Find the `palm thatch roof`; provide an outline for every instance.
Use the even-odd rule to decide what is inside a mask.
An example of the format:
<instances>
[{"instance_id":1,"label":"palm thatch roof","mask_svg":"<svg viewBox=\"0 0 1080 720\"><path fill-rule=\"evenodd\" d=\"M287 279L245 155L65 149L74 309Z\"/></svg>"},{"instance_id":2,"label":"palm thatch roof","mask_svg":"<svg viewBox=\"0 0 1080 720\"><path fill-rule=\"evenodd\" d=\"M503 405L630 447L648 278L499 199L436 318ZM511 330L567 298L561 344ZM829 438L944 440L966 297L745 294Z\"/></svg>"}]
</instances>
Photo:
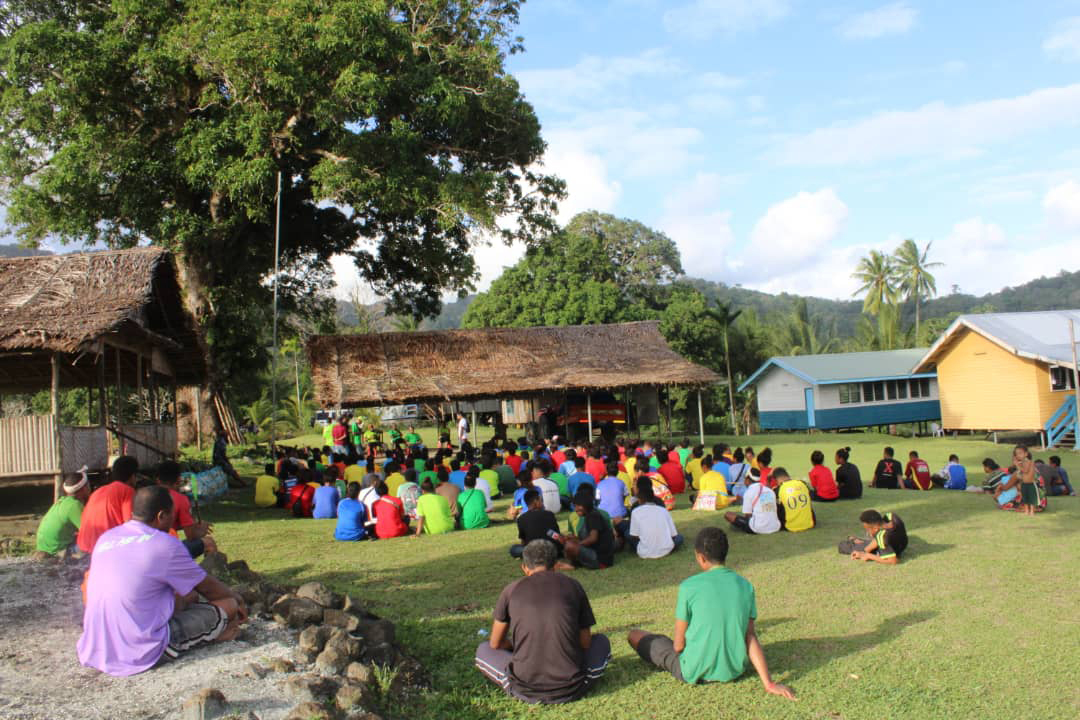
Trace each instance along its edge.
<instances>
[{"instance_id":1,"label":"palm thatch roof","mask_svg":"<svg viewBox=\"0 0 1080 720\"><path fill-rule=\"evenodd\" d=\"M316 336L307 345L317 399L325 406L355 407L399 404L410 402L467 400L491 397L529 396L546 392L581 391L663 385L702 386L718 383L722 379L713 371L684 359L668 346L655 322L553 327L501 328Z\"/></svg>"},{"instance_id":2,"label":"palm thatch roof","mask_svg":"<svg viewBox=\"0 0 1080 720\"><path fill-rule=\"evenodd\" d=\"M136 248L124 250L8 258L0 258L0 371L5 371L0 383L9 389L22 384L23 369L53 352L76 356L76 361L65 363L66 384L89 382L84 362L81 374L76 362L81 354L94 352L100 338L112 338L118 346L143 348L149 353L158 348L167 355L180 383L197 381L205 376L205 360L194 320L184 308L174 263L168 252L158 248ZM41 384L39 371L28 380L30 385Z\"/></svg>"}]
</instances>

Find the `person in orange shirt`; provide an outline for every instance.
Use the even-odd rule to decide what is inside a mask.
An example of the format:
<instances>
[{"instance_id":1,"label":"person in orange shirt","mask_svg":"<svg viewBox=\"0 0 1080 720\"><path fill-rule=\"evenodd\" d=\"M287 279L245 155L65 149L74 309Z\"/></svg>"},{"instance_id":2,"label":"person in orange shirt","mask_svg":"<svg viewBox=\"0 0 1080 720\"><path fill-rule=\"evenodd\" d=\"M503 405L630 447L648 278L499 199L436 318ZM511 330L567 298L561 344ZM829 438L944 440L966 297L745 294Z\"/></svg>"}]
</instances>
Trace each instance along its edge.
<instances>
[{"instance_id":1,"label":"person in orange shirt","mask_svg":"<svg viewBox=\"0 0 1080 720\"><path fill-rule=\"evenodd\" d=\"M178 536L181 531L184 535L183 542L194 559L204 552L216 550L216 546L208 536L212 529L210 523L196 522L191 511L191 502L186 495L179 492L181 470L179 464L173 461L165 461L158 466L158 484L168 489L174 505L174 523L171 531Z\"/></svg>"},{"instance_id":2,"label":"person in orange shirt","mask_svg":"<svg viewBox=\"0 0 1080 720\"><path fill-rule=\"evenodd\" d=\"M112 482L92 492L83 512L81 524L77 539L78 548L86 553L91 553L99 537L108 530L131 520L134 489L139 462L133 457L124 455L117 458L111 469Z\"/></svg>"}]
</instances>

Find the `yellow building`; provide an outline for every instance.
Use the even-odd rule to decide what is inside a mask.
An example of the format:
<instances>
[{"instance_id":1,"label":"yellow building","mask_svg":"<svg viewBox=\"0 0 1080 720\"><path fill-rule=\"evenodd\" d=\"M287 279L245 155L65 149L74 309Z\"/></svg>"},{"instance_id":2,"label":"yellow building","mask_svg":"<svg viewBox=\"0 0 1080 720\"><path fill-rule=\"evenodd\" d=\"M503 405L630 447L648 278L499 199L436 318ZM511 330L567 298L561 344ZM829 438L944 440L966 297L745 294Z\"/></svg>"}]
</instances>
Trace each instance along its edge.
<instances>
[{"instance_id":1,"label":"yellow building","mask_svg":"<svg viewBox=\"0 0 1080 720\"><path fill-rule=\"evenodd\" d=\"M1077 376L1070 339L1070 319L1080 334L1080 310L964 315L958 318L929 350L913 371L917 373L936 371L940 397L942 425L945 430L1023 430L1046 433L1047 445L1074 444L1077 431L1076 394Z\"/></svg>"}]
</instances>

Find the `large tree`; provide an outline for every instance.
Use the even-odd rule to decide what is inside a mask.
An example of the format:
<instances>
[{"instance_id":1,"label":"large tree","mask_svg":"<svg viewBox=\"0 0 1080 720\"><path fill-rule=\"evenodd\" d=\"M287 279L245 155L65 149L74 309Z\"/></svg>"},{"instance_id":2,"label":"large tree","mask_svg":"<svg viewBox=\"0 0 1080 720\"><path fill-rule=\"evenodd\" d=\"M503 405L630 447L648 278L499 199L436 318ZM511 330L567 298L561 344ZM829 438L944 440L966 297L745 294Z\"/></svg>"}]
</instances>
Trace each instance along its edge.
<instances>
[{"instance_id":1,"label":"large tree","mask_svg":"<svg viewBox=\"0 0 1080 720\"><path fill-rule=\"evenodd\" d=\"M885 308L896 303L898 296L896 269L893 258L887 254L873 249L866 257L861 258L852 276L861 283L854 295L865 294L863 312L872 315L877 315Z\"/></svg>"},{"instance_id":2,"label":"large tree","mask_svg":"<svg viewBox=\"0 0 1080 720\"><path fill-rule=\"evenodd\" d=\"M905 239L895 251L894 256L897 280L907 299L914 301L915 317L915 337L920 339L920 308L922 299L933 297L936 293L936 281L930 269L942 267L943 263L929 261L928 257L933 243L929 241L924 248L920 249L913 239Z\"/></svg>"},{"instance_id":3,"label":"large tree","mask_svg":"<svg viewBox=\"0 0 1080 720\"><path fill-rule=\"evenodd\" d=\"M518 263L504 271L487 292L480 294L470 306L461 322L464 327L480 327L597 324L653 318L666 306L672 281L683 273L677 245L665 235L638 222L591 211L576 215L564 229L528 251Z\"/></svg>"},{"instance_id":4,"label":"large tree","mask_svg":"<svg viewBox=\"0 0 1080 720\"><path fill-rule=\"evenodd\" d=\"M329 281L327 260L336 253L351 253L361 274L398 314L428 315L436 313L443 292L469 290L476 275L471 249L479 230L530 243L552 228L553 201L562 193L561 182L530 170L544 150L535 114L504 67L505 56L521 48L513 33L521 0L187 0L181 4L156 0L9 0L0 5L0 197L7 208L7 221L27 245L51 236L66 242L124 247L147 242L171 248L177 256L188 303L205 328L218 368L225 378L265 359L253 330L266 323L266 281L273 265L274 207L278 172L284 177L282 221L283 299L287 308L317 296ZM511 230L499 231L495 219L511 214L518 221Z\"/></svg>"}]
</instances>

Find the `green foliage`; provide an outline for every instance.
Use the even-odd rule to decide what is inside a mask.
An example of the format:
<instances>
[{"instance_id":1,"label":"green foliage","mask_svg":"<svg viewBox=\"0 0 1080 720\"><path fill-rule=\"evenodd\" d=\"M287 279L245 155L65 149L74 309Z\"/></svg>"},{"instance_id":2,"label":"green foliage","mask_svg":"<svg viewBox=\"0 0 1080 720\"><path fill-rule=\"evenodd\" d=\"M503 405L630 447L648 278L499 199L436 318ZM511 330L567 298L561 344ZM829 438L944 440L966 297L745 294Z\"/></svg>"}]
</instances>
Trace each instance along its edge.
<instances>
[{"instance_id":1,"label":"green foliage","mask_svg":"<svg viewBox=\"0 0 1080 720\"><path fill-rule=\"evenodd\" d=\"M923 299L936 295L936 281L930 270L937 267L942 267L943 263L927 260L933 243L929 242L921 251L913 239L905 239L893 254L898 285L903 291L907 299L914 302L915 310L915 337L920 336L920 304Z\"/></svg>"},{"instance_id":2,"label":"green foliage","mask_svg":"<svg viewBox=\"0 0 1080 720\"><path fill-rule=\"evenodd\" d=\"M259 0L241 3L197 0L182 3L11 0L0 7L0 199L21 242L33 244L49 236L65 242L126 247L147 241L176 251L189 303L207 332L219 375L243 385L268 362L261 328L268 328L277 176L283 176L280 291L283 311L322 323L333 303L324 294L331 280L328 258L345 252L395 313L422 316L437 313L442 293L469 291L477 270L470 250L478 228L530 244L553 228L551 216L563 183L530 170L544 150L537 118L504 65L507 55L522 49L513 31L518 19L519 0L472 0L395 3L388 0ZM503 230L494 224L500 215L519 218L516 227Z\"/></svg>"},{"instance_id":3,"label":"green foliage","mask_svg":"<svg viewBox=\"0 0 1080 720\"><path fill-rule=\"evenodd\" d=\"M872 250L868 256L860 260L853 275L862 284L855 294L865 293L863 312L870 315L876 315L885 307L896 303L898 296L898 290L896 282L896 268L893 258L877 250Z\"/></svg>"}]
</instances>

